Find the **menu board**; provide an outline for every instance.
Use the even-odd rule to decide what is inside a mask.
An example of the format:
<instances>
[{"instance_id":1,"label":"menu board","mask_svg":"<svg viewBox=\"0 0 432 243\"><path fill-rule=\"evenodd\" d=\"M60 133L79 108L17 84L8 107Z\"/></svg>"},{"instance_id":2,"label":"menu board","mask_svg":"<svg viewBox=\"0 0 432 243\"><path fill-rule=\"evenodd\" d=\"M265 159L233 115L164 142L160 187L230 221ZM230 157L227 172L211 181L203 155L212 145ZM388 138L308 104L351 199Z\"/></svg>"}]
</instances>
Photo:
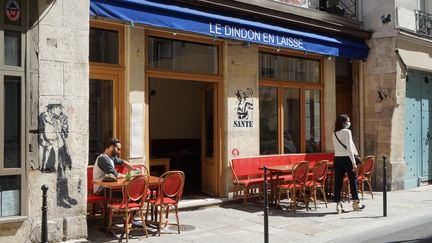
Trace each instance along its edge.
<instances>
[{"instance_id":1,"label":"menu board","mask_svg":"<svg viewBox=\"0 0 432 243\"><path fill-rule=\"evenodd\" d=\"M142 158L143 156L143 151L144 129L143 108L143 104L139 103L132 103L131 106L131 119L130 140L131 138L130 145L130 157L133 158Z\"/></svg>"}]
</instances>

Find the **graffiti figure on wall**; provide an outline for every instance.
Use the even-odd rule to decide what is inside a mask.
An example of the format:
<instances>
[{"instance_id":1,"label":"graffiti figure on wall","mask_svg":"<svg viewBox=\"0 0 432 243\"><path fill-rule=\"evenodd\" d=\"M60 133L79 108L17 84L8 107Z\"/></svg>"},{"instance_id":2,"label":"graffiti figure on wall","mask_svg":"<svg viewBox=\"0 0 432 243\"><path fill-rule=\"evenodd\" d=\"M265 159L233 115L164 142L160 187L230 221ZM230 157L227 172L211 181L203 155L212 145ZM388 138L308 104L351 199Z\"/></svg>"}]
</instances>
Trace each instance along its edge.
<instances>
[{"instance_id":1,"label":"graffiti figure on wall","mask_svg":"<svg viewBox=\"0 0 432 243\"><path fill-rule=\"evenodd\" d=\"M66 144L66 139L68 138L69 132L68 117L63 112L63 105L56 103L47 105L47 110L39 115L39 143L42 162L40 168L41 172L46 173L53 173L57 172L57 205L66 208L71 208L71 205L76 205L77 201L69 196L68 187L68 182L66 174L67 169L71 170L72 166L71 157Z\"/></svg>"},{"instance_id":2,"label":"graffiti figure on wall","mask_svg":"<svg viewBox=\"0 0 432 243\"><path fill-rule=\"evenodd\" d=\"M245 90L241 89L236 89L235 94L237 98L236 107L236 115L237 120L234 121L234 127L252 127L253 125L253 91L250 87Z\"/></svg>"}]
</instances>

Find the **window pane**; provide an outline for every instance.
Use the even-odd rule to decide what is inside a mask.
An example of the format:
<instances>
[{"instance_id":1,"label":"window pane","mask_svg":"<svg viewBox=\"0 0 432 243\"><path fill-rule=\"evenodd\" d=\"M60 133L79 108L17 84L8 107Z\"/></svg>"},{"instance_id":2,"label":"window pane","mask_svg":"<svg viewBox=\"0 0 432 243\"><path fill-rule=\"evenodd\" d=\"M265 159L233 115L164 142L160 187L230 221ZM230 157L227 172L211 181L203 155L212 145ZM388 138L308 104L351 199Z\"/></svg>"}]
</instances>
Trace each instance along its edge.
<instances>
[{"instance_id":1,"label":"window pane","mask_svg":"<svg viewBox=\"0 0 432 243\"><path fill-rule=\"evenodd\" d=\"M280 80L287 81L296 81L300 82L319 83L320 81L320 62L317 60L294 57L283 56L279 55L269 54L260 53L260 78L264 78Z\"/></svg>"},{"instance_id":2,"label":"window pane","mask_svg":"<svg viewBox=\"0 0 432 243\"><path fill-rule=\"evenodd\" d=\"M278 111L277 104L278 106L277 87L268 87L260 86L259 93L260 115L260 154L277 154L278 152L277 145L278 147Z\"/></svg>"},{"instance_id":3,"label":"window pane","mask_svg":"<svg viewBox=\"0 0 432 243\"><path fill-rule=\"evenodd\" d=\"M290 88L284 88L284 96L282 106L283 104L284 124L284 153L296 153L300 152L300 93L300 89Z\"/></svg>"},{"instance_id":4,"label":"window pane","mask_svg":"<svg viewBox=\"0 0 432 243\"><path fill-rule=\"evenodd\" d=\"M20 189L21 187L20 176L4 176L0 178L0 209L1 217L21 215L21 211L20 204L21 206Z\"/></svg>"},{"instance_id":5,"label":"window pane","mask_svg":"<svg viewBox=\"0 0 432 243\"><path fill-rule=\"evenodd\" d=\"M90 82L89 113L89 164L93 165L98 155L103 152L104 144L109 138L113 137L113 80L101 80L91 79Z\"/></svg>"},{"instance_id":6,"label":"window pane","mask_svg":"<svg viewBox=\"0 0 432 243\"><path fill-rule=\"evenodd\" d=\"M4 48L5 57L4 62L6 65L17 66L21 66L21 33L16 31L9 31L5 30L4 33L4 39L5 43Z\"/></svg>"},{"instance_id":7,"label":"window pane","mask_svg":"<svg viewBox=\"0 0 432 243\"><path fill-rule=\"evenodd\" d=\"M5 113L4 120L4 168L21 168L21 111L22 113L21 104L21 77L5 76L4 81L4 94L5 92L4 101L5 106L4 109Z\"/></svg>"},{"instance_id":8,"label":"window pane","mask_svg":"<svg viewBox=\"0 0 432 243\"><path fill-rule=\"evenodd\" d=\"M114 64L119 64L119 57L118 59L119 52L119 35L117 31L111 30L92 28L90 28L89 53L90 51L89 58L90 62L94 62Z\"/></svg>"},{"instance_id":9,"label":"window pane","mask_svg":"<svg viewBox=\"0 0 432 243\"><path fill-rule=\"evenodd\" d=\"M166 69L177 71L199 73L214 74L218 74L218 57L217 46L197 43L185 41L165 39L163 38L149 37L148 40L149 44L148 53L148 63L151 68Z\"/></svg>"},{"instance_id":10,"label":"window pane","mask_svg":"<svg viewBox=\"0 0 432 243\"><path fill-rule=\"evenodd\" d=\"M320 110L320 95L321 95L319 90L305 90L305 126L306 126L305 130L306 134L305 133L306 139L306 152L321 152L321 136L320 138L321 132L320 121L321 117Z\"/></svg>"}]
</instances>

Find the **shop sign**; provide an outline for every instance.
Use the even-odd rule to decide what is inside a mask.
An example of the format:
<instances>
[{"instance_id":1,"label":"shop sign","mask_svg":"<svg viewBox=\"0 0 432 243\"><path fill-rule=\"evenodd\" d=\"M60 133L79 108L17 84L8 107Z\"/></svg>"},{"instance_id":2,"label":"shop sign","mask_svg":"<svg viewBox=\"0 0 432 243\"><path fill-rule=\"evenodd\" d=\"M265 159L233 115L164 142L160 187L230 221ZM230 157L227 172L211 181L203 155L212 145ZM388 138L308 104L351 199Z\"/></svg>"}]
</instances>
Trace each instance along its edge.
<instances>
[{"instance_id":1,"label":"shop sign","mask_svg":"<svg viewBox=\"0 0 432 243\"><path fill-rule=\"evenodd\" d=\"M213 23L209 22L209 33L213 35L222 37L238 39L246 41L262 43L266 44L273 45L295 49L299 49L304 50L304 44L302 39L284 35L279 35L261 31L229 25L225 25L217 23Z\"/></svg>"},{"instance_id":2,"label":"shop sign","mask_svg":"<svg viewBox=\"0 0 432 243\"><path fill-rule=\"evenodd\" d=\"M8 0L6 4L5 10L6 8L6 14L9 20L14 21L18 20L19 19L21 10L19 4L15 1L17 0Z\"/></svg>"}]
</instances>

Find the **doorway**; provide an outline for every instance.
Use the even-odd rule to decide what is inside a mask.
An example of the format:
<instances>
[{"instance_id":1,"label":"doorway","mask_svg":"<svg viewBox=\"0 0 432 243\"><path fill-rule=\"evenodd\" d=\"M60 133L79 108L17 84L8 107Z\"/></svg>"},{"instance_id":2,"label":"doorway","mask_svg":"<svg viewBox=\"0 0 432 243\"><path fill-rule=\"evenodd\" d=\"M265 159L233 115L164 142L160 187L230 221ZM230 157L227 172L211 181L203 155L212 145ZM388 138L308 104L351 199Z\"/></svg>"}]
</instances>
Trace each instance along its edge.
<instances>
[{"instance_id":1,"label":"doorway","mask_svg":"<svg viewBox=\"0 0 432 243\"><path fill-rule=\"evenodd\" d=\"M211 195L217 195L217 190L215 150L216 138L215 134L216 120L216 85L212 83L206 82L170 79L158 78L149 78L149 130L150 152L150 170L154 175L158 175L162 174L166 167L158 165L152 165L152 161L163 160L168 161L170 170L180 170L184 172L186 177L185 182L184 195L195 195L203 193Z\"/></svg>"}]
</instances>

